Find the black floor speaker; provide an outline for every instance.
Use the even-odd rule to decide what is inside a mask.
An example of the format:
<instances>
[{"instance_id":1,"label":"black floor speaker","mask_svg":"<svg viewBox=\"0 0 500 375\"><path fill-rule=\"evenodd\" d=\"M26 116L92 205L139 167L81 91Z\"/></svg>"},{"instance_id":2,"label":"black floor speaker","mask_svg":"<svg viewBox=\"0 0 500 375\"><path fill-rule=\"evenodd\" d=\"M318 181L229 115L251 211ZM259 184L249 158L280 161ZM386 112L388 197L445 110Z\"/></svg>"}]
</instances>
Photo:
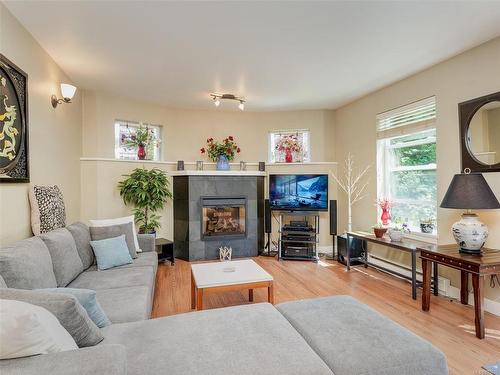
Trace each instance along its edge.
<instances>
[{"instance_id":1,"label":"black floor speaker","mask_svg":"<svg viewBox=\"0 0 500 375\"><path fill-rule=\"evenodd\" d=\"M265 210L264 215L265 229L265 233L271 233L271 215L270 204L269 199L265 199L265 203L264 208Z\"/></svg>"},{"instance_id":2,"label":"black floor speaker","mask_svg":"<svg viewBox=\"0 0 500 375\"><path fill-rule=\"evenodd\" d=\"M329 218L330 230L330 235L337 235L337 201L335 200L330 200Z\"/></svg>"},{"instance_id":3,"label":"black floor speaker","mask_svg":"<svg viewBox=\"0 0 500 375\"><path fill-rule=\"evenodd\" d=\"M350 258L357 258L362 257L367 246L366 241L350 237L351 244L350 249ZM338 261L346 266L346 260L345 258L347 254L347 235L342 235L337 237ZM361 264L361 261L355 261L351 260L350 264L353 265Z\"/></svg>"}]
</instances>

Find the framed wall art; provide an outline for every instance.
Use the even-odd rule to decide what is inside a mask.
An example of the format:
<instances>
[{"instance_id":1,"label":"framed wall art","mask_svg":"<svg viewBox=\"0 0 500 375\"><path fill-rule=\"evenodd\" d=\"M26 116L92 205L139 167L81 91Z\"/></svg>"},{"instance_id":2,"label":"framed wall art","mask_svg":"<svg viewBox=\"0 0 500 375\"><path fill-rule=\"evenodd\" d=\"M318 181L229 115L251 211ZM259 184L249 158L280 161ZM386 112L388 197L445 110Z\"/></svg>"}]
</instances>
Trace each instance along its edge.
<instances>
[{"instance_id":1,"label":"framed wall art","mask_svg":"<svg viewBox=\"0 0 500 375\"><path fill-rule=\"evenodd\" d=\"M0 182L29 182L28 111L28 79L27 74L10 61L0 53Z\"/></svg>"}]
</instances>

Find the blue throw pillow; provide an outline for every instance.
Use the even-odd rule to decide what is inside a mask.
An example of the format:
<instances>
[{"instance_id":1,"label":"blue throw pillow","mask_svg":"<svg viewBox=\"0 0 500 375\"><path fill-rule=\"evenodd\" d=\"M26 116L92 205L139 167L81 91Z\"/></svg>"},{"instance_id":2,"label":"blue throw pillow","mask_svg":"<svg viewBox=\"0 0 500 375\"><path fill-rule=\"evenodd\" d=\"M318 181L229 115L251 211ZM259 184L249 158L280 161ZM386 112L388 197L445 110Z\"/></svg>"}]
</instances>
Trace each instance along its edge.
<instances>
[{"instance_id":1,"label":"blue throw pillow","mask_svg":"<svg viewBox=\"0 0 500 375\"><path fill-rule=\"evenodd\" d=\"M39 289L41 290L55 293L68 294L74 296L83 307L86 311L92 321L100 328L111 325L111 322L106 315L96 298L96 293L94 290L74 288L48 288L46 289Z\"/></svg>"},{"instance_id":2,"label":"blue throw pillow","mask_svg":"<svg viewBox=\"0 0 500 375\"><path fill-rule=\"evenodd\" d=\"M131 264L133 262L129 252L125 238L125 234L120 236L101 240L93 241L89 241L92 247L96 258L98 270L103 270L127 264Z\"/></svg>"}]
</instances>

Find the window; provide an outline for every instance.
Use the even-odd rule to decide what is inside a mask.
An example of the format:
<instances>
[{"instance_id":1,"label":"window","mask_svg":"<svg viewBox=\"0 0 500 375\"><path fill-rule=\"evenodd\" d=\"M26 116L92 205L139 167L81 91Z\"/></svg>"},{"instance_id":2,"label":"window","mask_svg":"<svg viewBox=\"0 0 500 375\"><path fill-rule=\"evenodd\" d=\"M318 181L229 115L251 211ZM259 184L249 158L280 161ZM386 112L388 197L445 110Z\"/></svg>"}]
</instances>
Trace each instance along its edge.
<instances>
[{"instance_id":1,"label":"window","mask_svg":"<svg viewBox=\"0 0 500 375\"><path fill-rule=\"evenodd\" d=\"M271 131L269 134L269 161L272 163L300 162L310 162L310 156L309 129L297 129L295 130L281 130Z\"/></svg>"},{"instance_id":2,"label":"window","mask_svg":"<svg viewBox=\"0 0 500 375\"><path fill-rule=\"evenodd\" d=\"M399 220L407 223L413 232L420 232L420 223L431 221L435 224L437 214L436 187L436 136L435 121L436 115L435 96L382 114L377 116L377 151L378 193L379 198L388 198L394 203L391 212L392 221Z\"/></svg>"},{"instance_id":3,"label":"window","mask_svg":"<svg viewBox=\"0 0 500 375\"><path fill-rule=\"evenodd\" d=\"M130 121L115 120L115 159L134 160L138 160L137 151L137 146L129 145L130 140L134 140L138 129L143 128L147 128L150 132L152 140L146 147L146 160L152 160L157 161L161 159L161 126Z\"/></svg>"}]
</instances>

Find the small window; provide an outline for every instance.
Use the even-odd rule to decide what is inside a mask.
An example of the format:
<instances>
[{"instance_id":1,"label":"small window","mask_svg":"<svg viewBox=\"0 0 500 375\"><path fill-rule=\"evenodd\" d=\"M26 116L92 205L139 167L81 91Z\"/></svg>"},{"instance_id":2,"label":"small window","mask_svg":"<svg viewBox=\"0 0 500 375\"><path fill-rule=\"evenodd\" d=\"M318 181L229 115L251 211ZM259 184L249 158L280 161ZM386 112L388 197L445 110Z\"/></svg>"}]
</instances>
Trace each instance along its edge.
<instances>
[{"instance_id":1,"label":"small window","mask_svg":"<svg viewBox=\"0 0 500 375\"><path fill-rule=\"evenodd\" d=\"M134 160L138 160L138 146L131 144L136 138L137 131L140 129L149 131L148 141L145 148L146 154L146 160L150 160L159 161L161 158L161 126L130 121L115 120L115 159Z\"/></svg>"},{"instance_id":2,"label":"small window","mask_svg":"<svg viewBox=\"0 0 500 375\"><path fill-rule=\"evenodd\" d=\"M291 163L310 162L310 153L309 130L305 129L299 130L281 130L271 131L269 134L269 161L272 163Z\"/></svg>"},{"instance_id":3,"label":"small window","mask_svg":"<svg viewBox=\"0 0 500 375\"><path fill-rule=\"evenodd\" d=\"M377 148L378 198L389 198L393 203L391 210L392 221L398 219L408 224L412 232L420 232L424 230L428 233L428 226L421 227L421 223L432 223L433 233L436 234L437 197L436 170L437 166L436 159L435 98L434 97L384 113L377 116L378 137Z\"/></svg>"}]
</instances>

